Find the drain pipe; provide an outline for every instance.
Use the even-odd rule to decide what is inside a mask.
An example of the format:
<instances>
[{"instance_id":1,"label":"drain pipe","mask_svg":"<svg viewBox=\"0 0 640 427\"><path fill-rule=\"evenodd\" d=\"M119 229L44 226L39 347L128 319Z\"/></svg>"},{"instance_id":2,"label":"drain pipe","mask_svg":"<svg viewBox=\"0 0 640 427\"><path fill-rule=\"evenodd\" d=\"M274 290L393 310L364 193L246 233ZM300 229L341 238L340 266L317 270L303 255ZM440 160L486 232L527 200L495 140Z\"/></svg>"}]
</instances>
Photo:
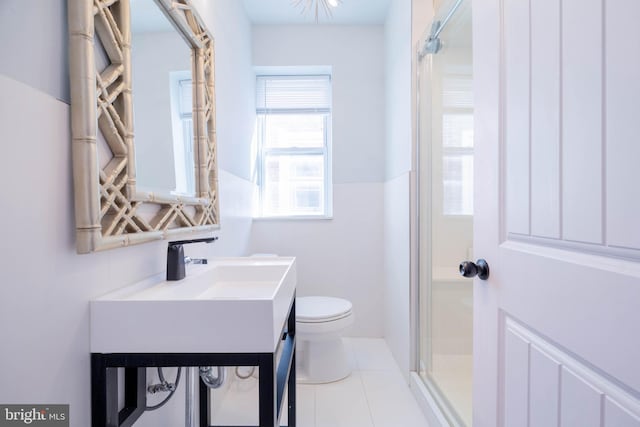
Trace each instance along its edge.
<instances>
[{"instance_id":1,"label":"drain pipe","mask_svg":"<svg viewBox=\"0 0 640 427\"><path fill-rule=\"evenodd\" d=\"M207 387L214 389L220 388L224 384L226 371L225 367L217 366L217 376L213 377L213 367L200 367L199 369L200 377Z\"/></svg>"},{"instance_id":2,"label":"drain pipe","mask_svg":"<svg viewBox=\"0 0 640 427\"><path fill-rule=\"evenodd\" d=\"M197 404L195 396L196 396L198 381L198 367L188 367L186 370L185 399L185 427L198 427L198 421L195 416L198 412L196 405Z\"/></svg>"},{"instance_id":3,"label":"drain pipe","mask_svg":"<svg viewBox=\"0 0 640 427\"><path fill-rule=\"evenodd\" d=\"M208 388L215 389L219 388L224 384L225 378L225 367L217 367L217 376L213 376L213 367L191 367L187 368L185 392L185 427L198 427L198 403L196 399L199 376Z\"/></svg>"}]
</instances>

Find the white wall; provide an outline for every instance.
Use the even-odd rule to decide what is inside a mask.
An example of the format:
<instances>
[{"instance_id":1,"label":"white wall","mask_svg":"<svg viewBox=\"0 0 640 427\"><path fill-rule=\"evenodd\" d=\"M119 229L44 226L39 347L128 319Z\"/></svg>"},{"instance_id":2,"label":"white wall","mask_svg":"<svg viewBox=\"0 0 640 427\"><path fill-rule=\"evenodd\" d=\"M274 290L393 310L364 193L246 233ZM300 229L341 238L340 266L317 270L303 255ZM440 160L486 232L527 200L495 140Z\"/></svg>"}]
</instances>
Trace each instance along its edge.
<instances>
[{"instance_id":1,"label":"white wall","mask_svg":"<svg viewBox=\"0 0 640 427\"><path fill-rule=\"evenodd\" d=\"M410 204L412 156L411 108L412 104L411 79L411 0L392 1L385 25L384 52L385 56L386 122L386 140L385 144L386 162L386 181L384 189L384 291L384 335L391 350L403 373L408 376L412 360L411 343L411 259L410 247L411 243Z\"/></svg>"},{"instance_id":2,"label":"white wall","mask_svg":"<svg viewBox=\"0 0 640 427\"><path fill-rule=\"evenodd\" d=\"M355 323L349 334L355 336L381 337L384 333L382 316L383 252L382 224L384 165L384 60L380 47L383 43L383 26L253 26L254 66L331 66L333 78L333 199L334 215L332 220L257 220L252 224L251 251L298 256L298 295L322 295L342 297L352 301L356 315Z\"/></svg>"},{"instance_id":3,"label":"white wall","mask_svg":"<svg viewBox=\"0 0 640 427\"><path fill-rule=\"evenodd\" d=\"M407 172L387 181L384 186L384 290L384 333L385 339L391 351L403 374L408 375L411 367L411 308L410 277L411 273L410 252L410 235L411 231L409 226L410 212L410 180L411 174Z\"/></svg>"},{"instance_id":4,"label":"white wall","mask_svg":"<svg viewBox=\"0 0 640 427\"><path fill-rule=\"evenodd\" d=\"M0 48L4 59L0 68L0 138L6 148L0 178L4 183L0 221L3 225L1 270L4 278L0 287L0 379L0 403L70 403L72 427L90 426L89 300L109 291L165 271L166 241L85 255L76 255L75 244L69 118L69 106L55 98L68 99L66 50L57 39L61 37L66 41L65 1L20 0L0 2ZM233 93L241 93L253 84L251 73L250 27L236 0L216 0L216 16L209 7L202 11L214 32L219 46L246 46L239 52L226 47L218 50L218 93L218 142L221 148L220 167L237 173L220 172L222 221L221 239L214 244L186 249L197 255L243 255L246 251L250 221L251 183L236 176L247 158L243 153L249 150L251 132L239 134L237 129L245 129L251 120L252 104L242 107L240 99L231 99ZM174 427L184 421L181 393L169 405L156 413L145 414L137 426ZM217 33L215 24L222 21L235 31ZM19 77L25 84L9 77ZM18 32L4 31L12 27Z\"/></svg>"},{"instance_id":5,"label":"white wall","mask_svg":"<svg viewBox=\"0 0 640 427\"><path fill-rule=\"evenodd\" d=\"M411 31L411 5L410 0L391 1L385 25L384 54L385 60L385 88L386 92L385 103L386 134L385 153L385 175L387 181L411 170L412 164L412 157L411 138L412 134L411 121Z\"/></svg>"},{"instance_id":6,"label":"white wall","mask_svg":"<svg viewBox=\"0 0 640 427\"><path fill-rule=\"evenodd\" d=\"M67 27L66 28L67 10L67 0L1 0L0 6L0 73L27 84L63 101L69 102Z\"/></svg>"}]
</instances>

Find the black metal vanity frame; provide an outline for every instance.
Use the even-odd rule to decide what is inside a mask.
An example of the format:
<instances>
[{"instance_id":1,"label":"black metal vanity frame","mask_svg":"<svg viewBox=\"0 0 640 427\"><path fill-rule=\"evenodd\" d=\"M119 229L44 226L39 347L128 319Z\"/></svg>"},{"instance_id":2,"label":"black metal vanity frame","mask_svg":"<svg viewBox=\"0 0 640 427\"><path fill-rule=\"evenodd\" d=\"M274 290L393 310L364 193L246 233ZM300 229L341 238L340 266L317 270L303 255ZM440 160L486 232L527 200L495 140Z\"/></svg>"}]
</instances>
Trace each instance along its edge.
<instances>
[{"instance_id":1,"label":"black metal vanity frame","mask_svg":"<svg viewBox=\"0 0 640 427\"><path fill-rule=\"evenodd\" d=\"M170 367L225 366L259 366L259 427L278 427L285 389L288 385L288 427L296 427L296 377L295 358L296 350L295 327L295 294L287 318L281 334L282 338L274 353L91 353L91 393L92 427L131 427L144 412L146 405L146 367ZM199 427L226 427L211 425L210 389L199 379ZM118 411L118 368L124 368L124 408ZM283 350L278 364L276 354L280 346Z\"/></svg>"}]
</instances>

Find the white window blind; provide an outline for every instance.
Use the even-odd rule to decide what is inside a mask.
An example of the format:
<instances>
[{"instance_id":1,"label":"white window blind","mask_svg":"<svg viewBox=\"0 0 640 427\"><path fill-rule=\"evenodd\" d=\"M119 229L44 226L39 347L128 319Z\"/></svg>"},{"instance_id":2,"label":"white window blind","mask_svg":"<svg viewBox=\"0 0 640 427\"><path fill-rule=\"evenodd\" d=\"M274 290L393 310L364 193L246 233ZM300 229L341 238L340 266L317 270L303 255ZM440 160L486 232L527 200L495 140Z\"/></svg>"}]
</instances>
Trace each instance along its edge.
<instances>
[{"instance_id":1,"label":"white window blind","mask_svg":"<svg viewBox=\"0 0 640 427\"><path fill-rule=\"evenodd\" d=\"M443 102L443 106L446 108L469 109L473 109L473 102L472 79L470 76L460 75L448 75L442 80Z\"/></svg>"},{"instance_id":2,"label":"white window blind","mask_svg":"<svg viewBox=\"0 0 640 427\"><path fill-rule=\"evenodd\" d=\"M257 113L276 113L280 111L296 110L322 112L329 112L331 108L331 78L327 75L321 76L257 76L256 103Z\"/></svg>"},{"instance_id":3,"label":"white window blind","mask_svg":"<svg viewBox=\"0 0 640 427\"><path fill-rule=\"evenodd\" d=\"M194 137L193 122L193 105L192 101L193 97L192 91L193 89L190 71L178 71L171 73L171 89L172 105L172 118L174 130L173 138L174 142L174 160L176 179L176 187L174 191L177 194L184 194L191 195L195 194L195 166L193 141Z\"/></svg>"},{"instance_id":4,"label":"white window blind","mask_svg":"<svg viewBox=\"0 0 640 427\"><path fill-rule=\"evenodd\" d=\"M179 107L180 115L183 116L187 115L190 116L192 115L193 106L192 97L192 81L189 77L189 79L182 79L178 81L179 89Z\"/></svg>"}]
</instances>

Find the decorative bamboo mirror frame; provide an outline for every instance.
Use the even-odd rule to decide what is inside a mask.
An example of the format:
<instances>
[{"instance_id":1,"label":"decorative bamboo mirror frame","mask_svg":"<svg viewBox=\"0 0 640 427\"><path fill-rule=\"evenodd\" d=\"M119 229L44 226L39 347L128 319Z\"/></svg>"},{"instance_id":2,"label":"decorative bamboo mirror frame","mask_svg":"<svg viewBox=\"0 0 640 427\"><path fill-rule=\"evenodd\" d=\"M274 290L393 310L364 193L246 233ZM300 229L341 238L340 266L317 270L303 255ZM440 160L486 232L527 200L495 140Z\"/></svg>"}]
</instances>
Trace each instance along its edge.
<instances>
[{"instance_id":1,"label":"decorative bamboo mirror frame","mask_svg":"<svg viewBox=\"0 0 640 427\"><path fill-rule=\"evenodd\" d=\"M194 143L196 182L196 196L190 197L137 191L134 147L130 5L129 0L68 0L70 43L71 123L77 247L77 253L87 253L213 230L219 228L218 184L216 156L214 76L214 40L189 0L154 0L191 46ZM104 71L97 72L94 49L95 38L99 39L110 62ZM112 158L104 168L98 161L98 131L102 134L112 154Z\"/></svg>"}]
</instances>

